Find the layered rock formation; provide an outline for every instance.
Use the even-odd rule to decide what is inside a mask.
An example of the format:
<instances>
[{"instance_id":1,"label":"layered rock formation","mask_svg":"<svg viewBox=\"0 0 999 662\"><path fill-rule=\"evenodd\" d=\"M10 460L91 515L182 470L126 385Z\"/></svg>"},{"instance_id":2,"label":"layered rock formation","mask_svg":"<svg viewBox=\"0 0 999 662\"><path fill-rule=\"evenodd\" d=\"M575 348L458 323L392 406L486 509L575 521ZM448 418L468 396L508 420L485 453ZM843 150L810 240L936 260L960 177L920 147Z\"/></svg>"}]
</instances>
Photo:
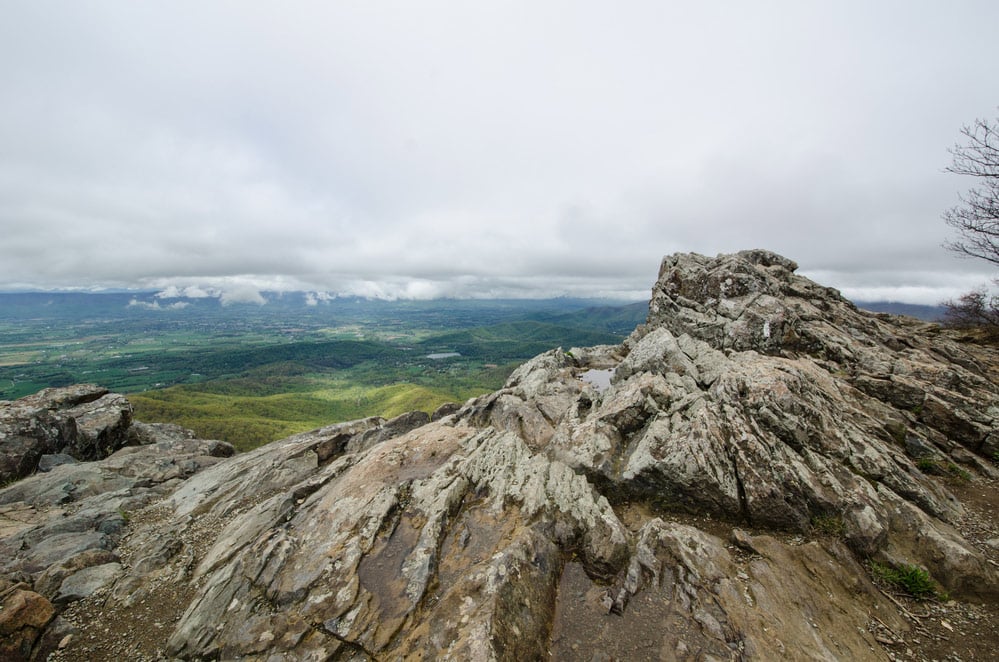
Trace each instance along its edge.
<instances>
[{"instance_id":1,"label":"layered rock formation","mask_svg":"<svg viewBox=\"0 0 999 662\"><path fill-rule=\"evenodd\" d=\"M56 464L81 460L95 460L103 458L127 443L127 431L131 423L132 407L124 397L97 386L86 384L66 388L48 389L13 402L0 404L0 485L28 475L40 467L43 471Z\"/></svg>"},{"instance_id":2,"label":"layered rock formation","mask_svg":"<svg viewBox=\"0 0 999 662\"><path fill-rule=\"evenodd\" d=\"M955 599L995 606L999 595L996 547L961 535L965 507L951 492L957 478L990 490L999 438L999 387L995 352L954 342L933 325L859 311L835 292L795 274L795 263L763 250L718 257L679 255L664 259L651 301L648 321L619 346L551 350L518 368L502 390L470 401L449 415L347 422L283 440L231 458L222 445L150 429L132 437L156 443L121 449L104 461L58 466L0 491L5 614L34 614L5 626L6 653L27 658L55 650L55 659L170 656L185 659L505 660L520 659L890 659L885 632L903 633L911 626L898 602L873 586L865 562L920 565Z\"/></svg>"}]
</instances>

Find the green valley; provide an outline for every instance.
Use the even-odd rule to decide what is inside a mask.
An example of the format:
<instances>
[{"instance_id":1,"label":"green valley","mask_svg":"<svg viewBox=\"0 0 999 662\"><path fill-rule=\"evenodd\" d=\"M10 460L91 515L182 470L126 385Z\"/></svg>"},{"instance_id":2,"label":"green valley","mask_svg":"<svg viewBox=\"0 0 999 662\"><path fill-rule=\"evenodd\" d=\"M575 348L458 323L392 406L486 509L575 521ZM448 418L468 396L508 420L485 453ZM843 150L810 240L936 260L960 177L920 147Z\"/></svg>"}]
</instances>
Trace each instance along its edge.
<instances>
[{"instance_id":1,"label":"green valley","mask_svg":"<svg viewBox=\"0 0 999 662\"><path fill-rule=\"evenodd\" d=\"M645 317L646 305L574 299L390 301L336 299L310 304L299 294L268 295L266 305L221 306L217 299L190 299L166 305L152 293L0 293L0 398L13 399L52 386L88 381L128 395L140 421L177 423L192 429L201 437L227 440L243 450L295 433L336 422L375 415L387 417L414 410L431 412L445 402L458 402L499 388L516 365L547 349L618 342Z\"/></svg>"}]
</instances>

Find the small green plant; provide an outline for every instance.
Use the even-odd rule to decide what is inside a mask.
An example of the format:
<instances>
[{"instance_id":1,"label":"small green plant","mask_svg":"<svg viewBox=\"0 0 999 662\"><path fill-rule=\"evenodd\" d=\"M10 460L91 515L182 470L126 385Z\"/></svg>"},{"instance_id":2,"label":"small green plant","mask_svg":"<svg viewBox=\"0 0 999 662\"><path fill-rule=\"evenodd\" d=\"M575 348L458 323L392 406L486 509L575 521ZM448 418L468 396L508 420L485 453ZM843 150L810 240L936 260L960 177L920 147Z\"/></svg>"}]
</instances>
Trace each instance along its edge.
<instances>
[{"instance_id":1,"label":"small green plant","mask_svg":"<svg viewBox=\"0 0 999 662\"><path fill-rule=\"evenodd\" d=\"M917 599L923 600L936 597L940 594L928 571L915 565L907 564L901 564L895 567L871 561L868 566L876 581L889 585L897 590L902 591Z\"/></svg>"},{"instance_id":2,"label":"small green plant","mask_svg":"<svg viewBox=\"0 0 999 662\"><path fill-rule=\"evenodd\" d=\"M889 421L884 425L885 429L896 443L901 446L905 445L907 431L905 425L897 421Z\"/></svg>"},{"instance_id":3,"label":"small green plant","mask_svg":"<svg viewBox=\"0 0 999 662\"><path fill-rule=\"evenodd\" d=\"M123 507L119 506L117 510L119 516L126 522L130 522L131 516Z\"/></svg>"},{"instance_id":4,"label":"small green plant","mask_svg":"<svg viewBox=\"0 0 999 662\"><path fill-rule=\"evenodd\" d=\"M924 473L931 474L936 474L940 473L940 468L937 461L930 457L923 457L918 459L916 465L918 469Z\"/></svg>"},{"instance_id":5,"label":"small green plant","mask_svg":"<svg viewBox=\"0 0 999 662\"><path fill-rule=\"evenodd\" d=\"M924 457L917 460L916 466L922 473L943 476L952 481L962 483L966 483L971 481L972 477L970 473L953 462L947 462L929 457Z\"/></svg>"},{"instance_id":6,"label":"small green plant","mask_svg":"<svg viewBox=\"0 0 999 662\"><path fill-rule=\"evenodd\" d=\"M813 529L820 534L838 537L843 537L845 534L845 525L841 517L837 515L820 515L812 518L811 523Z\"/></svg>"},{"instance_id":7,"label":"small green plant","mask_svg":"<svg viewBox=\"0 0 999 662\"><path fill-rule=\"evenodd\" d=\"M949 462L946 467L949 475L959 482L971 482L971 474L966 470L960 467L953 462Z\"/></svg>"}]
</instances>

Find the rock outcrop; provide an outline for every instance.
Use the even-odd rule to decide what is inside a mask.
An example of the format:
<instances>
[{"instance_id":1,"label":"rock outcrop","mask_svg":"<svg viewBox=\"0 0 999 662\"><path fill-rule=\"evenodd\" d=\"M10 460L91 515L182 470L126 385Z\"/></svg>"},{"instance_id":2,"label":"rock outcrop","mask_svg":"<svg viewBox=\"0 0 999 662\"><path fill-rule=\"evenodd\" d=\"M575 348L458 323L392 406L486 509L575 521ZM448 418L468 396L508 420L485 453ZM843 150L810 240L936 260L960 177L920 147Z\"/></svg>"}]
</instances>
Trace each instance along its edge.
<instances>
[{"instance_id":1,"label":"rock outcrop","mask_svg":"<svg viewBox=\"0 0 999 662\"><path fill-rule=\"evenodd\" d=\"M140 424L124 425L145 445L123 448L104 460L61 464L0 490L0 597L13 605L4 653L26 659L54 650L55 659L142 658L299 660L728 659L892 659L891 639L911 627L899 602L873 585L865 563L923 567L954 599L996 606L999 596L996 546L962 535L968 513L953 491L967 480L991 492L999 432L999 386L995 351L956 343L935 325L859 311L837 293L795 274L795 263L763 250L714 258L681 254L664 259L652 296L648 321L620 345L549 351L519 367L500 391L469 401L456 411L336 424L234 456L226 445ZM6 429L57 428L46 405L34 424L5 418ZM73 415L78 429L97 419Z\"/></svg>"},{"instance_id":2,"label":"rock outcrop","mask_svg":"<svg viewBox=\"0 0 999 662\"><path fill-rule=\"evenodd\" d=\"M48 389L13 402L0 401L0 484L29 475L42 465L43 469L49 466L45 460L50 456L80 460L95 460L104 458L128 443L127 432L132 420L132 408L127 399L98 386L84 384L70 387Z\"/></svg>"}]
</instances>

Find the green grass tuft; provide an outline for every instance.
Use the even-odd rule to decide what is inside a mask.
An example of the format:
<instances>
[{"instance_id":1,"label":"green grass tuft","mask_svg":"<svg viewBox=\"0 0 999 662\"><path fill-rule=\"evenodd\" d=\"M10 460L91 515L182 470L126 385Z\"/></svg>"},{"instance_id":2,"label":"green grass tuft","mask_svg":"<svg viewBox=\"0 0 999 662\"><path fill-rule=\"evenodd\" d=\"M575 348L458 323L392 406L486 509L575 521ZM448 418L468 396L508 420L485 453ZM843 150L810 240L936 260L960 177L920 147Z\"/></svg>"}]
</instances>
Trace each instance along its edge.
<instances>
[{"instance_id":1,"label":"green grass tuft","mask_svg":"<svg viewBox=\"0 0 999 662\"><path fill-rule=\"evenodd\" d=\"M960 483L966 483L971 482L972 478L970 473L953 462L945 461L928 457L924 457L917 460L916 465L919 470L925 474L942 476L950 481Z\"/></svg>"},{"instance_id":2,"label":"green grass tuft","mask_svg":"<svg viewBox=\"0 0 999 662\"><path fill-rule=\"evenodd\" d=\"M846 528L842 518L837 515L820 515L812 518L811 523L813 530L821 534L840 538L844 536L846 532Z\"/></svg>"},{"instance_id":3,"label":"green grass tuft","mask_svg":"<svg viewBox=\"0 0 999 662\"><path fill-rule=\"evenodd\" d=\"M936 474L940 472L940 468L938 462L932 458L928 457L922 457L917 460L916 465L918 469L924 473L931 474Z\"/></svg>"},{"instance_id":4,"label":"green grass tuft","mask_svg":"<svg viewBox=\"0 0 999 662\"><path fill-rule=\"evenodd\" d=\"M934 598L941 595L929 572L915 565L901 564L895 567L871 561L868 566L876 582L886 584L915 598L921 600Z\"/></svg>"},{"instance_id":5,"label":"green grass tuft","mask_svg":"<svg viewBox=\"0 0 999 662\"><path fill-rule=\"evenodd\" d=\"M963 483L971 482L971 473L952 462L948 462L946 467L949 475L959 482L965 482Z\"/></svg>"}]
</instances>

